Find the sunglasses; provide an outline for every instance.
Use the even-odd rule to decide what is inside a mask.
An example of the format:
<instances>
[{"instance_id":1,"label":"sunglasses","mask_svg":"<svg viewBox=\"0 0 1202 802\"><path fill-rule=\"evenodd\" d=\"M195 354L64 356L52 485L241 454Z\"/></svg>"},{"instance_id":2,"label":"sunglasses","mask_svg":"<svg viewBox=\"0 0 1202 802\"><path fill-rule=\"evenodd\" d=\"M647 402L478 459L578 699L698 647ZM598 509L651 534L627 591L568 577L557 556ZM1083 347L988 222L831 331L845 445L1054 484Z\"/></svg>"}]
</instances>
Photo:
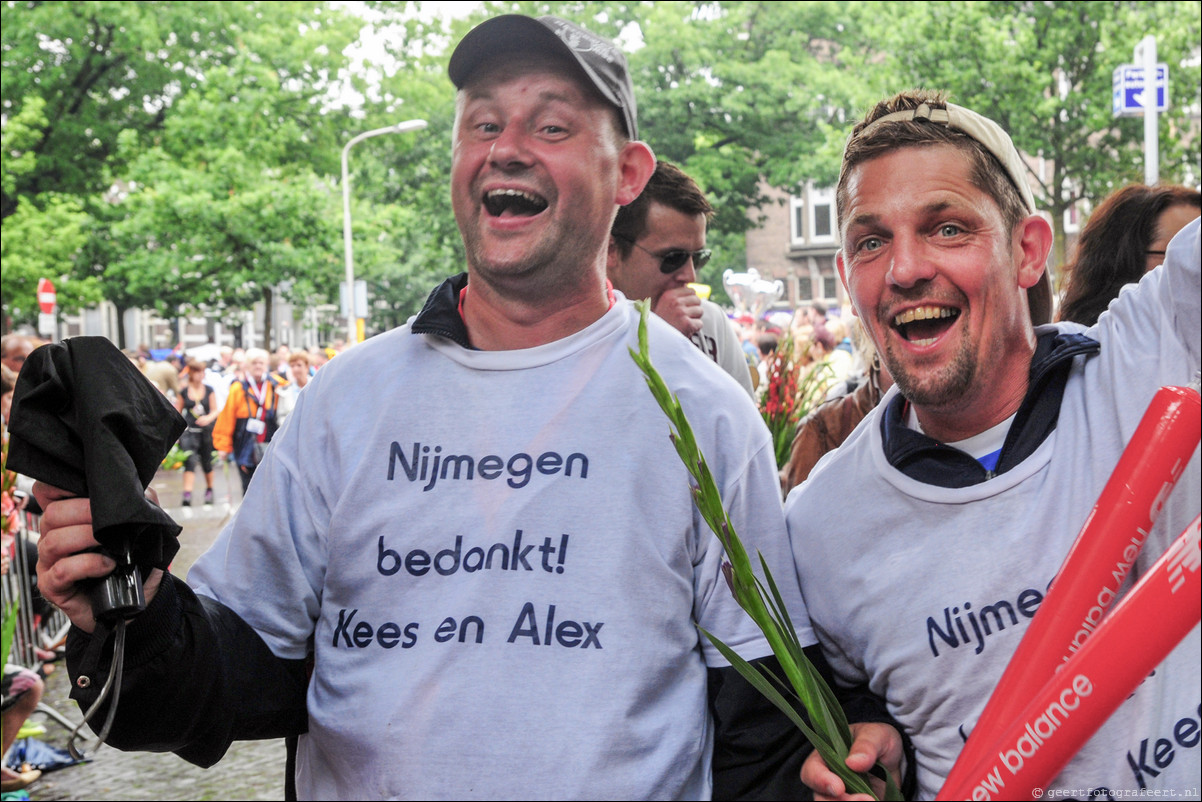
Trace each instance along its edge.
<instances>
[{"instance_id":1,"label":"sunglasses","mask_svg":"<svg viewBox=\"0 0 1202 802\"><path fill-rule=\"evenodd\" d=\"M709 260L712 254L711 249L705 248L696 251L672 250L662 253L655 253L637 244L634 240L620 235L614 234L613 236L630 244L652 257L661 261L659 268L662 274L669 275L677 271L692 259L695 269L700 270Z\"/></svg>"}]
</instances>

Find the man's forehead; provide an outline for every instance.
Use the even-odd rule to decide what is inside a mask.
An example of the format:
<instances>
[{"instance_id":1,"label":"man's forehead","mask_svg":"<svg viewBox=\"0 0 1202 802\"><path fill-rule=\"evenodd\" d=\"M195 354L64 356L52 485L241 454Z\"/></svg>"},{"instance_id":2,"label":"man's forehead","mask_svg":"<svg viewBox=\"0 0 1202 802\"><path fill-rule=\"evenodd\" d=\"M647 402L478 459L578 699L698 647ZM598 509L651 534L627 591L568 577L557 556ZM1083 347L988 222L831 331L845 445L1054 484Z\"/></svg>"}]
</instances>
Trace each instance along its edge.
<instances>
[{"instance_id":1,"label":"man's forehead","mask_svg":"<svg viewBox=\"0 0 1202 802\"><path fill-rule=\"evenodd\" d=\"M875 226L881 223L884 214L901 211L910 216L917 217L939 214L958 207L971 206L979 210L983 202L997 210L997 202L973 180L973 161L963 150L952 145L940 144L901 147L875 156L854 166L846 175L846 206L841 212L843 230L859 225ZM907 184L906 192L876 192L884 182L889 182L893 191L899 182Z\"/></svg>"},{"instance_id":2,"label":"man's forehead","mask_svg":"<svg viewBox=\"0 0 1202 802\"><path fill-rule=\"evenodd\" d=\"M900 145L896 147L876 153L851 167L848 172L848 180L856 178L857 173L862 173L868 166L879 165L882 161L897 157L903 167L919 169L914 156L925 156L928 152L941 163L940 169L954 170L959 169L966 173L972 169L972 159L965 150L949 142L935 141Z\"/></svg>"},{"instance_id":3,"label":"man's forehead","mask_svg":"<svg viewBox=\"0 0 1202 802\"><path fill-rule=\"evenodd\" d=\"M972 179L974 165L972 159L964 150L947 143L933 143L929 144L903 146L877 154L856 164L847 171L846 182L849 204L859 196L878 185L882 179L880 170L887 170L888 179L902 179L917 182L928 179L951 186L958 184L975 185Z\"/></svg>"},{"instance_id":4,"label":"man's forehead","mask_svg":"<svg viewBox=\"0 0 1202 802\"><path fill-rule=\"evenodd\" d=\"M656 229L670 223L677 227L681 227L682 222L684 228L698 230L703 237L706 233L707 221L705 214L701 212L693 213L682 210L668 203L652 199L647 206L648 227L653 234Z\"/></svg>"},{"instance_id":5,"label":"man's forehead","mask_svg":"<svg viewBox=\"0 0 1202 802\"><path fill-rule=\"evenodd\" d=\"M565 58L553 54L533 53L503 53L484 61L475 69L464 83L463 92L469 96L479 96L487 94L497 87L515 80L529 81L533 78L545 78L550 82L574 87L578 94L596 97L596 93L578 67Z\"/></svg>"}]
</instances>

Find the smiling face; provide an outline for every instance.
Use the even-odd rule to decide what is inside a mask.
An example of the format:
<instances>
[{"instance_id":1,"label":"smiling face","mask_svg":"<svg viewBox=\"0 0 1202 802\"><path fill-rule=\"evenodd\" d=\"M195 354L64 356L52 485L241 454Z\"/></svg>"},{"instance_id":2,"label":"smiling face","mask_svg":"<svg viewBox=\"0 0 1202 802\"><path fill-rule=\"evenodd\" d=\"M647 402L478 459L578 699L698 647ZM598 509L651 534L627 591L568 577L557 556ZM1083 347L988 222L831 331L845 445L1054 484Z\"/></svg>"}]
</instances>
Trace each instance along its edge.
<instances>
[{"instance_id":1,"label":"smiling face","mask_svg":"<svg viewBox=\"0 0 1202 802\"><path fill-rule=\"evenodd\" d=\"M505 61L484 64L476 70L459 94L453 147L452 200L457 222L465 243L470 271L501 292L554 296L566 286L577 286L591 274L594 282L604 270L603 250L618 203L629 202L641 188L641 181L631 195L623 180L624 153L632 146L619 138L616 110L595 96L567 63L549 58L508 54Z\"/></svg>"},{"instance_id":2,"label":"smiling face","mask_svg":"<svg viewBox=\"0 0 1202 802\"><path fill-rule=\"evenodd\" d=\"M957 440L981 432L1014 414L1024 394L1035 342L1025 291L1039 280L1051 241L1047 223L1032 215L1011 231L993 199L972 183L970 158L953 145L936 145L895 150L856 166L849 175L847 203L838 266L857 313L903 394L914 404L925 430L941 440Z\"/></svg>"},{"instance_id":3,"label":"smiling face","mask_svg":"<svg viewBox=\"0 0 1202 802\"><path fill-rule=\"evenodd\" d=\"M609 275L615 287L630 299L651 299L653 309L660 297L669 290L697 281L697 266L691 257L677 269L666 275L661 271L662 255L673 251L696 252L705 248L707 223L704 213L691 215L657 202L652 202L647 206L645 232L624 257L617 243L611 240L608 257Z\"/></svg>"}]
</instances>

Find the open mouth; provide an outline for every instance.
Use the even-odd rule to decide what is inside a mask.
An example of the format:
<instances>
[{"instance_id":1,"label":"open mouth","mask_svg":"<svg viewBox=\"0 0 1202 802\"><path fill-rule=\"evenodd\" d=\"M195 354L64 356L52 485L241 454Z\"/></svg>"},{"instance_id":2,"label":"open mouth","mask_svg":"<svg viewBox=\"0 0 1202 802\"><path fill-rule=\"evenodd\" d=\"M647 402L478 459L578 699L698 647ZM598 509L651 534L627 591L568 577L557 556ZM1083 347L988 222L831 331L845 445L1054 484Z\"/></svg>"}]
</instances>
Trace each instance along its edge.
<instances>
[{"instance_id":1,"label":"open mouth","mask_svg":"<svg viewBox=\"0 0 1202 802\"><path fill-rule=\"evenodd\" d=\"M960 313L958 309L940 306L922 306L905 311L893 319L893 326L902 338L911 343L921 346L932 344L953 326Z\"/></svg>"},{"instance_id":2,"label":"open mouth","mask_svg":"<svg viewBox=\"0 0 1202 802\"><path fill-rule=\"evenodd\" d=\"M529 217L537 215L546 209L548 205L547 201L540 196L524 191L513 189L499 189L486 192L483 199L484 206L489 215L496 217Z\"/></svg>"}]
</instances>

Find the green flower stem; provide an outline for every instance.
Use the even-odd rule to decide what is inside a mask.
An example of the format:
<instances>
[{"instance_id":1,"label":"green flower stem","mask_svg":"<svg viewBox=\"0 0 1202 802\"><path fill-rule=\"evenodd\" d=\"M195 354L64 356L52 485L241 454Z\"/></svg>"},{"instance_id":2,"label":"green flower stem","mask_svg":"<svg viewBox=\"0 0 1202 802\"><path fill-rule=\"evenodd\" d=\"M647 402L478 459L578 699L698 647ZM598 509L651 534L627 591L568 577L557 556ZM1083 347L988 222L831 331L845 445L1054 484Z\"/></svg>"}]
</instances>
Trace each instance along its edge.
<instances>
[{"instance_id":1,"label":"green flower stem","mask_svg":"<svg viewBox=\"0 0 1202 802\"><path fill-rule=\"evenodd\" d=\"M669 420L671 441L694 482L691 493L703 519L723 544L729 562L723 567L736 601L759 626L785 673L783 680L764 668L751 665L712 634L698 627L739 673L787 716L812 743L830 769L842 779L848 792L874 795L867 776L854 773L845 764L853 739L846 717L832 691L806 657L773 576L762 556L756 552L767 587L753 571L751 560L728 515L716 483L679 402L650 361L647 329L648 301L640 301L639 350L630 349L631 356L642 371L654 398ZM890 774L878 763L877 768L886 778L886 800L900 800L902 796ZM788 697L800 701L808 716L808 724Z\"/></svg>"}]
</instances>

